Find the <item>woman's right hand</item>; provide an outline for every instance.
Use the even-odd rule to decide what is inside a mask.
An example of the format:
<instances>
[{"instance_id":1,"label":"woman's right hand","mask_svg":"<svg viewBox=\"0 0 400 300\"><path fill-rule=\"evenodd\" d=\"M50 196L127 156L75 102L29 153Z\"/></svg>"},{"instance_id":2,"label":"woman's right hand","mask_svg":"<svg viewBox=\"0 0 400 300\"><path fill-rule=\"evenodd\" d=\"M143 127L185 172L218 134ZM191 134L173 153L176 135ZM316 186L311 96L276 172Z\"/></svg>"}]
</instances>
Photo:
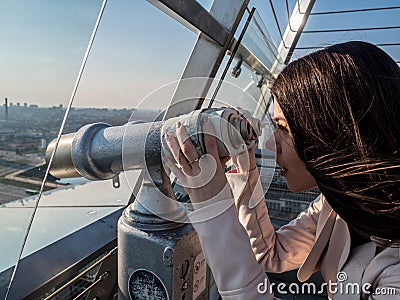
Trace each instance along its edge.
<instances>
[{"instance_id":1,"label":"woman's right hand","mask_svg":"<svg viewBox=\"0 0 400 300\"><path fill-rule=\"evenodd\" d=\"M245 151L235 155L232 155L232 161L236 168L238 174L247 174L252 171L256 169L255 148L257 147L257 143L256 143L247 151ZM235 109L238 110L245 118L249 120L252 116L252 115L248 110L238 107Z\"/></svg>"},{"instance_id":2,"label":"woman's right hand","mask_svg":"<svg viewBox=\"0 0 400 300\"><path fill-rule=\"evenodd\" d=\"M203 122L204 142L207 153L203 155L199 156L198 152L191 141L185 128L179 121L176 126L176 137L167 132L165 137L167 144L171 151L173 158L169 157L165 157L165 162L178 179L180 183L185 189L193 203L203 202L209 200L228 199L232 195L225 174L225 167L219 157L214 128L210 120L206 117Z\"/></svg>"},{"instance_id":3,"label":"woman's right hand","mask_svg":"<svg viewBox=\"0 0 400 300\"><path fill-rule=\"evenodd\" d=\"M249 149L248 150L238 154L232 156L232 161L235 166L237 170L237 173L242 174L247 174L256 169L256 164L255 151L256 145L255 145Z\"/></svg>"}]
</instances>

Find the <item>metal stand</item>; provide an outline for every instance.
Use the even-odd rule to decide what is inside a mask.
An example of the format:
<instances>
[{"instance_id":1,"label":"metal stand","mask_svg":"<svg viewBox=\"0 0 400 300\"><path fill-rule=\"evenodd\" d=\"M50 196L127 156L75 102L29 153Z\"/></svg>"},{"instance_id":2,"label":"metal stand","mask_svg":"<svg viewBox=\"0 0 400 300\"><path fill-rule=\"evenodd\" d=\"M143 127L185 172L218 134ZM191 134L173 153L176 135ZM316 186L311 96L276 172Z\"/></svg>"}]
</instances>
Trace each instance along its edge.
<instances>
[{"instance_id":1,"label":"metal stand","mask_svg":"<svg viewBox=\"0 0 400 300\"><path fill-rule=\"evenodd\" d=\"M159 192L173 199L174 197L170 182L164 171L156 168L150 168L144 177L142 186L134 203L125 209L118 223L118 272L119 300L126 299L209 299L209 284L210 272L206 264L199 240L191 224L175 222L167 220L185 220L185 210L178 201L165 201ZM159 216L164 216L169 219L163 218Z\"/></svg>"},{"instance_id":2,"label":"metal stand","mask_svg":"<svg viewBox=\"0 0 400 300\"><path fill-rule=\"evenodd\" d=\"M176 201L169 178L162 167L161 152L168 149L162 146L164 133L168 131L174 133L176 121L184 124L193 143L200 153L206 154L201 123L205 114L213 124L217 141L218 151L221 157L241 152L253 146L261 132L260 120L251 117L246 117L244 113L230 108L211 108L197 111L160 122L145 123L114 127L103 123L91 124L83 127L75 134L69 134L62 137L54 157L51 172L61 177L82 176L91 180L102 180L114 178L116 174L124 170L141 169L146 173L135 201L127 207L118 222L118 271L119 299L208 299L211 274L206 264L198 237L191 225L187 222L185 209L180 202ZM57 144L53 140L46 151L52 154Z\"/></svg>"}]
</instances>

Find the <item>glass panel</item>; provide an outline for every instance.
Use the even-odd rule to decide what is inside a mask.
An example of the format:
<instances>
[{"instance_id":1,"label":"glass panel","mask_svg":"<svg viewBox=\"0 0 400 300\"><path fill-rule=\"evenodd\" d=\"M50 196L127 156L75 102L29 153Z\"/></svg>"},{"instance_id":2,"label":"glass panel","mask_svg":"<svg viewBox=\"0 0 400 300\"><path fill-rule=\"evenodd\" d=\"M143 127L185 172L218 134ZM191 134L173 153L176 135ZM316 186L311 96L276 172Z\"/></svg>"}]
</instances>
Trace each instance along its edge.
<instances>
[{"instance_id":1,"label":"glass panel","mask_svg":"<svg viewBox=\"0 0 400 300\"><path fill-rule=\"evenodd\" d=\"M258 85L262 77L254 73L252 69L249 68L242 63L240 67L241 71L240 76L235 78L229 72L219 87L216 80L214 82L207 96L207 99L212 99L214 92L218 88L217 93L212 105L214 107L226 106L239 107L249 111L254 116L263 120L267 103L270 97L269 91L263 87ZM233 66L230 70L238 66L239 59L234 59L232 63ZM204 107L208 106L210 102L206 102L203 106Z\"/></svg>"},{"instance_id":2,"label":"glass panel","mask_svg":"<svg viewBox=\"0 0 400 300\"><path fill-rule=\"evenodd\" d=\"M0 29L0 38L2 45L0 51L0 90L4 103L0 108L0 213L1 217L0 236L3 241L0 254L2 258L0 272L16 263L30 218L32 214L34 205L24 206L24 198L38 193L44 174L44 154L47 143L56 136L68 102L90 37L101 7L102 1L77 0L61 1L42 0L38 1L20 0L22 1L2 1L0 15L2 22ZM10 278L2 276L0 286L0 298L4 298ZM53 189L56 185L52 179L45 185L45 190ZM20 208L10 211L6 206L13 205L13 201L20 204ZM32 204L37 200L37 196L30 199Z\"/></svg>"},{"instance_id":3,"label":"glass panel","mask_svg":"<svg viewBox=\"0 0 400 300\"><path fill-rule=\"evenodd\" d=\"M251 115L262 120L262 134L259 139L257 154L258 159L257 162L259 169L264 190L266 191L269 187L275 170L275 153L271 151L267 151L263 149L265 143L269 138L273 138L273 131L269 119L264 118L270 98L269 90L266 85L273 59L276 55L276 48L269 36L268 32L263 25L260 18L256 12L255 12L244 35L239 48L229 66L229 56L225 57L216 77L217 78L222 78L224 71L228 70L223 81L214 80L213 84L207 96L203 107L208 107L212 100L212 107L218 107L225 106L244 109L248 111ZM245 28L244 23L248 20L248 15L245 15L240 24L239 28ZM240 32L236 34L236 39L240 40ZM228 162L228 168L230 168L230 162Z\"/></svg>"},{"instance_id":4,"label":"glass panel","mask_svg":"<svg viewBox=\"0 0 400 300\"><path fill-rule=\"evenodd\" d=\"M169 90L158 98L146 101L146 96L163 86L179 79L183 70L197 36L177 22L146 1L119 0L108 2L99 27L70 113L63 131L64 134L74 132L86 124L97 122L106 122L115 126L125 124L135 112L133 120L138 119L152 122L160 112L168 106L173 90ZM45 193L40 201L22 256L24 257L71 233L127 204L139 176L138 170L119 175L121 187L115 188L110 180L98 182L90 182L81 178L65 179L50 177L47 183L59 188ZM19 211L29 216L36 202L36 198L31 198L4 205L4 214ZM65 102L62 106L58 105L48 110L57 116L58 122L63 117ZM1 266L7 268L13 264L13 256L5 263ZM50 226L67 215L67 219L63 218L63 226ZM42 159L38 164L41 171L46 167ZM24 228L18 228L20 234L19 241L24 235ZM57 131L60 126L59 122L51 130ZM14 244L15 236L10 238ZM90 234L87 241L90 243ZM55 137L54 134L48 141Z\"/></svg>"},{"instance_id":5,"label":"glass panel","mask_svg":"<svg viewBox=\"0 0 400 300\"><path fill-rule=\"evenodd\" d=\"M216 92L216 97L212 105L214 107L225 106L240 107L247 110L254 116L262 120L263 133L259 139L257 154L257 163L264 192L266 193L266 202L274 225L278 228L297 216L299 212L308 207L310 201L314 200L318 193L318 189L299 194L288 191L284 178L279 174L280 170L276 165L274 152L266 150L265 143L269 138L273 138L273 129L268 119L264 117L267 108L272 112L270 105L270 95L268 87L273 77L269 72L275 61L281 61L277 53L277 48L260 16L256 11L243 37L242 42L230 66L228 64L229 57L225 58L223 65L229 67L229 71L219 88L215 82L207 98L211 99ZM222 76L223 72L222 67L216 77ZM210 104L206 102L205 107Z\"/></svg>"},{"instance_id":6,"label":"glass panel","mask_svg":"<svg viewBox=\"0 0 400 300\"><path fill-rule=\"evenodd\" d=\"M271 69L276 60L280 61L280 58L278 56L277 46L274 42L269 32L261 18L257 10L254 15L247 31L243 38L242 42L243 46L247 48L254 56L258 58L260 64L268 70L272 70ZM257 68L257 63L252 67ZM258 69L257 71L262 72L262 69Z\"/></svg>"},{"instance_id":7,"label":"glass panel","mask_svg":"<svg viewBox=\"0 0 400 300\"><path fill-rule=\"evenodd\" d=\"M400 48L398 36L400 35L399 9L392 9L372 10L362 11L363 9L396 7L393 1L389 0L373 1L353 1L339 0L334 2L328 1L316 1L312 11L314 13L347 10L362 10L358 12L335 14L323 14L311 15L305 27L306 31L316 30L362 28L372 28L395 27L391 29L381 30L361 30L314 33L303 33L300 38L293 59L300 57L318 49L308 48L311 47L324 47L332 44L355 40L367 41L378 45L396 61L400 61Z\"/></svg>"},{"instance_id":8,"label":"glass panel","mask_svg":"<svg viewBox=\"0 0 400 300\"><path fill-rule=\"evenodd\" d=\"M229 70L220 87L211 88L207 98L211 99L215 93L218 99L226 99L227 103L234 107L240 107L247 110L254 116L263 119L270 97L269 92L266 85L272 77L270 70L277 57L277 48L256 10L253 15L239 47L230 66L228 64L230 59L226 56L223 63L224 68L220 68L216 77L220 78L227 67ZM227 93L232 93L232 84L241 88L241 94L233 95L223 95ZM243 28L248 17L244 17L239 27ZM249 97L253 99L245 100ZM238 35L237 39L241 38Z\"/></svg>"},{"instance_id":9,"label":"glass panel","mask_svg":"<svg viewBox=\"0 0 400 300\"><path fill-rule=\"evenodd\" d=\"M120 176L120 186L113 189L111 181L98 181L81 184L70 185L59 189L46 192L42 195L40 202L23 254L24 257L60 239L97 220L127 205L130 199L131 191L125 176ZM5 213L15 210L20 207L25 209L35 204L32 198L19 203L11 203L5 206ZM129 176L133 178L139 178L140 171L129 171ZM59 224L62 219L62 226L55 226L55 224Z\"/></svg>"},{"instance_id":10,"label":"glass panel","mask_svg":"<svg viewBox=\"0 0 400 300\"><path fill-rule=\"evenodd\" d=\"M213 1L211 0L199 0L196 2L199 2L202 6L208 10L210 10Z\"/></svg>"},{"instance_id":11,"label":"glass panel","mask_svg":"<svg viewBox=\"0 0 400 300\"><path fill-rule=\"evenodd\" d=\"M243 59L241 66L241 74L236 78L233 76L227 76L226 81L238 84L240 86L245 86L244 90L251 94L256 99L260 99L258 109L253 109L255 108L246 102L247 109L254 114L266 112L259 108L268 108L270 97L268 86L276 75L269 73L274 63L282 64L282 59L278 56L277 45L268 30L276 28L276 24L269 19L265 19L265 12L260 10L263 14L263 18L256 12L242 41L243 46L236 54L230 70L234 70L239 64L240 59L246 57L244 49L248 51L259 60L256 64L254 59ZM271 219L276 228L278 228L297 216L300 212L306 209L311 201L315 199L319 194L319 190L315 189L301 193L293 193L288 190L285 179L280 174L280 167L274 162L275 158L275 154L265 150L265 141L272 135L272 130L268 120L263 119L263 134L260 138L259 145L260 156L265 158L258 158L258 163L266 201ZM240 105L242 102L240 98L227 101L232 105ZM263 70L267 70L264 83L261 90L260 86L262 78ZM268 27L264 25L263 20L269 20ZM260 7L256 0L251 2L258 7ZM286 12L285 4L280 11ZM273 113L273 107L269 107L270 113ZM290 7L291 10L294 5L293 0ZM283 30L287 27L285 23ZM287 19L287 15L282 16ZM263 114L257 114L262 117Z\"/></svg>"},{"instance_id":12,"label":"glass panel","mask_svg":"<svg viewBox=\"0 0 400 300\"><path fill-rule=\"evenodd\" d=\"M124 109L133 111L133 109L161 111L168 106L170 99L170 93L160 94L159 98L146 102L145 98L165 85L176 81L180 78L196 39L197 35L170 17L147 1L141 1L119 0L120 1L110 1L107 5L90 55L74 102L75 114L81 108L105 108L89 121L101 120L100 115L107 116L112 109Z\"/></svg>"},{"instance_id":13,"label":"glass panel","mask_svg":"<svg viewBox=\"0 0 400 300\"><path fill-rule=\"evenodd\" d=\"M194 44L197 39L197 35L146 1L119 0L109 2L103 16L81 81L74 102L74 107L69 115L63 134L75 132L88 123L105 122L114 126L121 126L128 122L139 121L152 122L167 108L183 71ZM117 196L124 199L131 197L132 189L137 185L137 177L125 173L119 176L126 178L131 188L130 192L124 189L114 189L110 181L101 194ZM79 199L87 193L83 191L69 196L75 205L79 205ZM94 200L93 205L102 205L101 196L98 202ZM62 179L61 182L71 182L71 179Z\"/></svg>"}]
</instances>

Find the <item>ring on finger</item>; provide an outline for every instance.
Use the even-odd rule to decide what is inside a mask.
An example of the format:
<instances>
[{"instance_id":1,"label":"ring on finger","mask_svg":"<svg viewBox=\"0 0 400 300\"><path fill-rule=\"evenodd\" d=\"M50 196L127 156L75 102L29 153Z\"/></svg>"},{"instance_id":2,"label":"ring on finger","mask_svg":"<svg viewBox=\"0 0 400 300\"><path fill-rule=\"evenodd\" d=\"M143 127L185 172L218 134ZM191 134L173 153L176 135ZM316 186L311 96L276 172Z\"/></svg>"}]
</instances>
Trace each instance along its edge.
<instances>
[{"instance_id":1,"label":"ring on finger","mask_svg":"<svg viewBox=\"0 0 400 300\"><path fill-rule=\"evenodd\" d=\"M193 161L188 163L190 165L191 165L195 162L199 160L199 158L198 158L194 160Z\"/></svg>"}]
</instances>

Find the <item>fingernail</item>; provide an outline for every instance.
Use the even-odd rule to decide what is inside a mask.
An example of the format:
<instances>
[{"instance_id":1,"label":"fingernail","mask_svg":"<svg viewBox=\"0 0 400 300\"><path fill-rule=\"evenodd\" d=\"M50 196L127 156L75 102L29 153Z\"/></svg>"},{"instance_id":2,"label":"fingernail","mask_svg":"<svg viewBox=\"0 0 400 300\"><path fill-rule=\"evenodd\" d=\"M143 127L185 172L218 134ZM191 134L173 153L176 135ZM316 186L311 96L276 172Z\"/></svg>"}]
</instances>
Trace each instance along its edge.
<instances>
[{"instance_id":1,"label":"fingernail","mask_svg":"<svg viewBox=\"0 0 400 300\"><path fill-rule=\"evenodd\" d=\"M203 120L203 124L204 124L209 121L209 120L208 116L204 116L202 122Z\"/></svg>"},{"instance_id":2,"label":"fingernail","mask_svg":"<svg viewBox=\"0 0 400 300\"><path fill-rule=\"evenodd\" d=\"M176 124L176 128L180 128L182 124L180 124L182 123L178 121Z\"/></svg>"}]
</instances>

